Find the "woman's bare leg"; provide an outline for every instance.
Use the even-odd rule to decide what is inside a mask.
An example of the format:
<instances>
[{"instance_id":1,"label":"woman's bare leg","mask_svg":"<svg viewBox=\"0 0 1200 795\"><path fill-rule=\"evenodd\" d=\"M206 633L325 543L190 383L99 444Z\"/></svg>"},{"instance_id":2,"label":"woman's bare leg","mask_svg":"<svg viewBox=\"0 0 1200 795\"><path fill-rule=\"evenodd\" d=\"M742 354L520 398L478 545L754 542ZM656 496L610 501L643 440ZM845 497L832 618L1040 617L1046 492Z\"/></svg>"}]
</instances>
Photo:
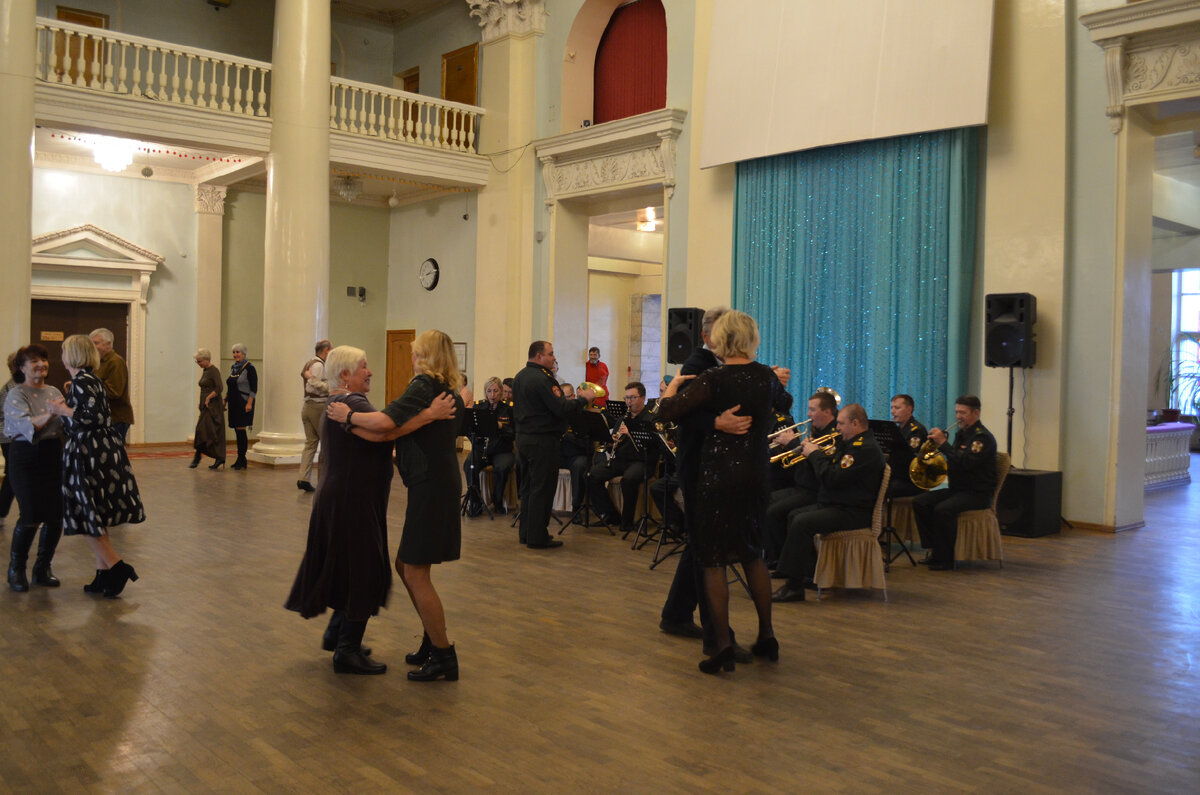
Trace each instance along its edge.
<instances>
[{"instance_id":1,"label":"woman's bare leg","mask_svg":"<svg viewBox=\"0 0 1200 795\"><path fill-rule=\"evenodd\" d=\"M431 565L414 565L401 562L398 568L401 578L420 617L425 631L436 648L444 649L450 647L446 627L446 623L443 605L431 581Z\"/></svg>"},{"instance_id":2,"label":"woman's bare leg","mask_svg":"<svg viewBox=\"0 0 1200 795\"><path fill-rule=\"evenodd\" d=\"M99 537L85 536L96 563L96 568L100 570L107 570L120 561L120 557L111 544L108 534Z\"/></svg>"}]
</instances>

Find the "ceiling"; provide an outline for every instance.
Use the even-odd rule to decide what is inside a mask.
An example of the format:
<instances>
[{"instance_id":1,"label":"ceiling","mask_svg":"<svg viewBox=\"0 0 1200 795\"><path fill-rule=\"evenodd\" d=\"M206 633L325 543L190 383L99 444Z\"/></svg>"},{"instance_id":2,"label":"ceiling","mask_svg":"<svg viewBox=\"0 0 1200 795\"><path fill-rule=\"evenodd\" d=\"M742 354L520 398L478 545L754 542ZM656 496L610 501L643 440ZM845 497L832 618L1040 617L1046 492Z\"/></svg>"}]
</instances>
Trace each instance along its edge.
<instances>
[{"instance_id":1,"label":"ceiling","mask_svg":"<svg viewBox=\"0 0 1200 795\"><path fill-rule=\"evenodd\" d=\"M461 2L461 0L332 0L332 10L335 15L349 16L368 20L394 27L408 23L420 17L446 6Z\"/></svg>"}]
</instances>

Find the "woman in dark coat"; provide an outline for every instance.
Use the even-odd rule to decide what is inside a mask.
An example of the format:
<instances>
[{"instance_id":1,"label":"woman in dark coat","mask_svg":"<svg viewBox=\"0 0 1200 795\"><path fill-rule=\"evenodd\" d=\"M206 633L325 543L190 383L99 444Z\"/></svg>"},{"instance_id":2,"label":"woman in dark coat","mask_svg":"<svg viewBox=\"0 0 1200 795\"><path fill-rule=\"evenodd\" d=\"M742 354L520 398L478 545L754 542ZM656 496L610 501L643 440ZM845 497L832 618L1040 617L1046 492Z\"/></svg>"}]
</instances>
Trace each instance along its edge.
<instances>
[{"instance_id":1,"label":"woman in dark coat","mask_svg":"<svg viewBox=\"0 0 1200 795\"><path fill-rule=\"evenodd\" d=\"M459 433L462 403L459 393L461 379L450 338L442 332L430 329L417 337L412 346L413 367L416 374L404 393L381 412L361 413L331 402L326 411L330 418L354 426L357 434L362 428L380 432L400 432L403 437L397 444L397 467L408 489L408 504L396 567L423 624L424 634L420 649L406 657L406 663L422 667L407 674L412 681L457 680L458 666L455 648L448 640L444 608L431 580L431 565L460 557L460 506L461 484L454 441ZM439 405L452 405L455 414L435 422L422 422L422 418Z\"/></svg>"},{"instance_id":2,"label":"woman in dark coat","mask_svg":"<svg viewBox=\"0 0 1200 795\"><path fill-rule=\"evenodd\" d=\"M669 383L658 404L658 418L668 422L699 410L718 415L738 405L737 415L752 417L750 431L744 435L731 435L714 431L703 438L696 507L697 527L690 529L690 545L705 571L705 584L717 641L717 653L699 664L703 673L735 670L728 620L728 585L724 567L741 562L747 577L759 620L758 638L751 651L757 656L778 660L778 645L772 628L770 579L761 554L761 535L770 488L768 434L774 426L775 410L788 411L793 401L772 369L753 360L760 340L756 323L748 314L731 310L720 317L712 328L713 353L724 363L697 376L678 376ZM685 390L678 390L684 381L692 381Z\"/></svg>"},{"instance_id":3,"label":"woman in dark coat","mask_svg":"<svg viewBox=\"0 0 1200 795\"><path fill-rule=\"evenodd\" d=\"M368 619L385 605L391 585L386 519L391 477L390 440L424 422L431 422L439 416L435 408L407 429L394 428L388 433L354 430L326 419L322 427L324 467L314 498L305 554L285 606L309 619L332 607L334 611L323 638L323 649L334 652L333 665L338 673L383 674L387 666L369 659L370 651L360 646ZM341 345L329 352L325 365L330 388L329 403L343 406L349 412L370 414L375 411L366 397L372 375L361 349Z\"/></svg>"},{"instance_id":4,"label":"woman in dark coat","mask_svg":"<svg viewBox=\"0 0 1200 795\"><path fill-rule=\"evenodd\" d=\"M239 342L232 347L233 364L227 379L226 402L229 426L234 429L237 442L237 458L231 469L242 470L247 468L246 454L248 447L248 437L247 430L253 423L258 380L256 370L248 360L247 347Z\"/></svg>"},{"instance_id":5,"label":"woman in dark coat","mask_svg":"<svg viewBox=\"0 0 1200 795\"><path fill-rule=\"evenodd\" d=\"M68 434L63 450L63 498L65 535L85 535L96 562L96 577L84 590L90 593L102 592L106 598L114 598L121 593L128 581L139 579L133 567L121 559L112 546L107 528L115 525L144 522L145 516L138 489L122 438L113 425L105 385L93 372L99 365L98 351L88 336L72 335L63 342L62 360L71 377L67 399L50 402L50 412L66 418Z\"/></svg>"},{"instance_id":6,"label":"woman in dark coat","mask_svg":"<svg viewBox=\"0 0 1200 795\"><path fill-rule=\"evenodd\" d=\"M202 455L208 455L216 460L209 468L215 470L222 468L225 462L226 443L225 438L221 377L218 368L212 365L210 350L200 347L192 357L203 372L199 381L200 391L199 417L195 428L194 439L195 454L189 468L195 468L199 465Z\"/></svg>"}]
</instances>

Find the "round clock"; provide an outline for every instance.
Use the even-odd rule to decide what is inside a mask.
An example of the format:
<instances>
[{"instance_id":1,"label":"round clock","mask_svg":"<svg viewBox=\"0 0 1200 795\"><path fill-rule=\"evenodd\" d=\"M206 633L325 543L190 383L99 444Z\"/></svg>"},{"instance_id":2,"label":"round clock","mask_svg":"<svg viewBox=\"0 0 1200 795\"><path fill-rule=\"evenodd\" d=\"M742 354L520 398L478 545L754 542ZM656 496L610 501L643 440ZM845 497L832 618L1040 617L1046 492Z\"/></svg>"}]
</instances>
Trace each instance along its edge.
<instances>
[{"instance_id":1,"label":"round clock","mask_svg":"<svg viewBox=\"0 0 1200 795\"><path fill-rule=\"evenodd\" d=\"M440 275L440 269L437 261L431 257L421 263L419 270L419 281L422 287L428 291L432 291L437 286Z\"/></svg>"}]
</instances>

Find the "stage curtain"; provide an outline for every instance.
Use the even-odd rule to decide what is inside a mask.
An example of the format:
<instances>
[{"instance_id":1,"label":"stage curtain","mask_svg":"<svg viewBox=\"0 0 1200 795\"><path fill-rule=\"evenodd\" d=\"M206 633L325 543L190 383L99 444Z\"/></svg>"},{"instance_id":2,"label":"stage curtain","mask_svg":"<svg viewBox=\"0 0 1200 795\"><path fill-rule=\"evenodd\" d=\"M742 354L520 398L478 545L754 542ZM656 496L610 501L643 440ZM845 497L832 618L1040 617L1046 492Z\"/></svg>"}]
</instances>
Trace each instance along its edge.
<instances>
[{"instance_id":1,"label":"stage curtain","mask_svg":"<svg viewBox=\"0 0 1200 795\"><path fill-rule=\"evenodd\" d=\"M594 96L593 123L598 124L664 108L666 103L667 55L667 33L665 13L661 0L640 0L615 10L598 46L594 70Z\"/></svg>"},{"instance_id":2,"label":"stage curtain","mask_svg":"<svg viewBox=\"0 0 1200 795\"><path fill-rule=\"evenodd\" d=\"M732 303L758 320L762 337L758 360L792 368L789 390L797 398L796 419L803 419L807 397L819 386L833 386L847 402L863 403L872 418L887 419L890 395L901 392L915 396L919 421L943 428L953 417L953 401L966 388L970 306L975 257L979 135L974 127L837 146L738 163Z\"/></svg>"}]
</instances>

